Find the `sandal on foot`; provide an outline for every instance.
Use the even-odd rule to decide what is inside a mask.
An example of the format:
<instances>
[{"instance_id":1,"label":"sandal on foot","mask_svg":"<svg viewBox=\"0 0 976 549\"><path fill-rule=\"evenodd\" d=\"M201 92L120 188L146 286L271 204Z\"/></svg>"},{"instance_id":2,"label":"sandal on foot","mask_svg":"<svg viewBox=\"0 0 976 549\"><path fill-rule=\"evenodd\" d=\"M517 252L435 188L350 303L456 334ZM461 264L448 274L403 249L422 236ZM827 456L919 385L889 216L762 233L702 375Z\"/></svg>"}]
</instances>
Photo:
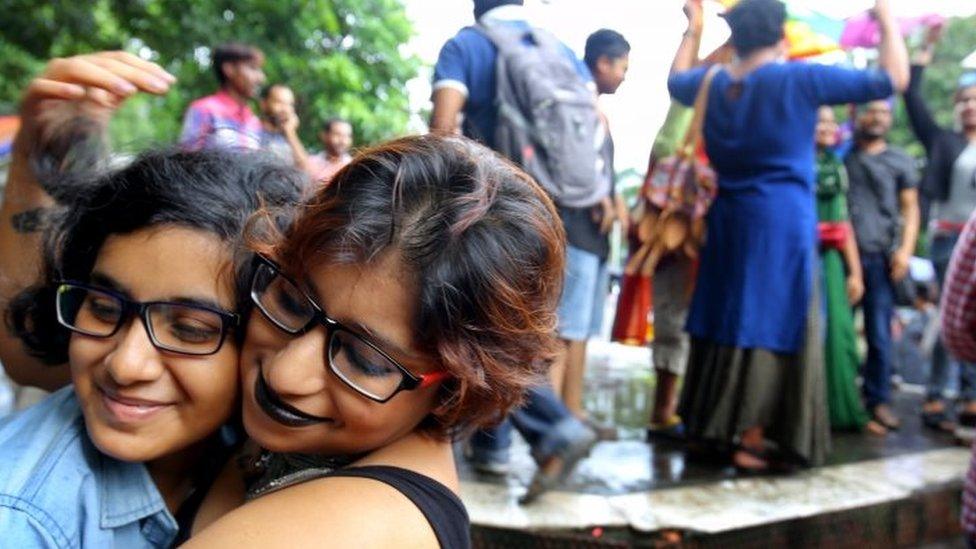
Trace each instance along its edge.
<instances>
[{"instance_id":1,"label":"sandal on foot","mask_svg":"<svg viewBox=\"0 0 976 549\"><path fill-rule=\"evenodd\" d=\"M873 419L885 427L889 430L894 431L900 429L901 423L899 419L889 405L885 404L877 404L871 411L871 415Z\"/></svg>"},{"instance_id":2,"label":"sandal on foot","mask_svg":"<svg viewBox=\"0 0 976 549\"><path fill-rule=\"evenodd\" d=\"M746 447L741 445L736 447L732 455L732 461L738 476L747 476L786 475L796 472L797 468L796 464L776 458L771 451L766 449L760 450ZM735 456L739 451L765 463L766 465L762 467L749 467L743 466L735 462Z\"/></svg>"},{"instance_id":3,"label":"sandal on foot","mask_svg":"<svg viewBox=\"0 0 976 549\"><path fill-rule=\"evenodd\" d=\"M929 412L923 411L921 414L922 422L924 426L930 429L942 432L951 432L955 429L955 425L951 420L945 410Z\"/></svg>"},{"instance_id":4,"label":"sandal on foot","mask_svg":"<svg viewBox=\"0 0 976 549\"><path fill-rule=\"evenodd\" d=\"M656 423L652 422L646 429L646 441L659 440L680 441L685 439L685 427L680 417L675 415L670 417L665 423Z\"/></svg>"}]
</instances>

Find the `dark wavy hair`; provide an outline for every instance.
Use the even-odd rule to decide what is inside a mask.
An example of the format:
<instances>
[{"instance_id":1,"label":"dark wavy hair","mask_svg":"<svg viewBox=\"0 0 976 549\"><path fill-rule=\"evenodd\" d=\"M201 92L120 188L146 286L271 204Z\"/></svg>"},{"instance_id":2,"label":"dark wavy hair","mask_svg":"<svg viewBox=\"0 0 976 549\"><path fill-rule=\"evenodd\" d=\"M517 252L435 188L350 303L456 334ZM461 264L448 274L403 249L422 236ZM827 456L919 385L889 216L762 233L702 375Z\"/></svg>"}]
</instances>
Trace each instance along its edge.
<instances>
[{"instance_id":1,"label":"dark wavy hair","mask_svg":"<svg viewBox=\"0 0 976 549\"><path fill-rule=\"evenodd\" d=\"M251 215L262 207L276 212L276 220L283 226L307 183L304 174L256 154L245 155L229 151L207 150L192 152L181 150L157 150L140 155L126 167L73 187L80 193L73 198L73 206L64 210L45 238L43 281L15 296L6 310L6 320L12 332L20 338L29 353L48 365L66 364L70 332L58 323L55 310L56 283L63 279L87 281L101 249L108 236L129 234L149 227L170 225L201 230L216 236L225 243L232 254L239 313L248 312L247 287L251 256L243 242L244 229ZM242 329L235 336L243 337Z\"/></svg>"},{"instance_id":2,"label":"dark wavy hair","mask_svg":"<svg viewBox=\"0 0 976 549\"><path fill-rule=\"evenodd\" d=\"M367 265L388 251L394 251L417 290L417 315L413 322L415 339L453 378L442 386L437 407L419 426L427 434L443 439L498 420L520 401L527 387L542 380L555 351L555 311L563 281L565 234L554 206L540 186L521 170L486 147L465 138L431 135L399 139L363 152L336 174L331 185L319 191L303 208L295 222L279 242L256 247L279 258L283 269L300 277L310 266L325 263Z\"/></svg>"},{"instance_id":3,"label":"dark wavy hair","mask_svg":"<svg viewBox=\"0 0 976 549\"><path fill-rule=\"evenodd\" d=\"M734 48L739 57L745 57L758 50L778 43L784 36L784 26L787 14L785 4L779 0L742 0L724 15L731 31L731 41Z\"/></svg>"}]
</instances>

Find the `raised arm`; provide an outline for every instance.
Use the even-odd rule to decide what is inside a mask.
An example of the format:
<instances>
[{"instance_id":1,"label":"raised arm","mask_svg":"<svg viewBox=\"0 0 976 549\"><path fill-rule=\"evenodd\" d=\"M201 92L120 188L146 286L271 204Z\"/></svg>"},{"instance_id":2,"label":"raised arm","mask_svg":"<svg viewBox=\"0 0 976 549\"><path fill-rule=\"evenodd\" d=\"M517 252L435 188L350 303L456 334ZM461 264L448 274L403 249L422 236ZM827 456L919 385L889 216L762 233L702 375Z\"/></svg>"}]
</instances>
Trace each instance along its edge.
<instances>
[{"instance_id":1,"label":"raised arm","mask_svg":"<svg viewBox=\"0 0 976 549\"><path fill-rule=\"evenodd\" d=\"M925 44L916 52L912 61L910 83L904 94L904 101L911 128L917 139L924 145L926 149L930 151L935 136L941 131L922 95L922 81L925 68L930 64L933 57L935 47L941 32L941 27L933 27L928 29Z\"/></svg>"},{"instance_id":2,"label":"raised arm","mask_svg":"<svg viewBox=\"0 0 976 549\"><path fill-rule=\"evenodd\" d=\"M684 34L671 66L670 73L672 75L688 70L697 66L703 28L703 15L702 0L686 0L683 10L688 20L688 27Z\"/></svg>"},{"instance_id":3,"label":"raised arm","mask_svg":"<svg viewBox=\"0 0 976 549\"><path fill-rule=\"evenodd\" d=\"M901 93L905 91L909 84L910 74L907 50L896 21L890 9L889 0L877 0L873 12L881 30L881 40L878 50L880 68L888 74L896 92Z\"/></svg>"},{"instance_id":4,"label":"raised arm","mask_svg":"<svg viewBox=\"0 0 976 549\"><path fill-rule=\"evenodd\" d=\"M30 83L23 97L20 111L21 127L15 139L12 159L0 214L0 305L6 318L7 305L13 297L40 279L42 234L56 208L71 202L73 190L65 176L94 169L105 156L104 134L111 116L124 100L140 90L158 94L165 93L175 79L159 66L123 52L104 52L50 61L42 73ZM63 386L69 379L67 368L46 366L27 354L20 342L9 330L6 321L0 324L0 360L8 375L17 383L52 390Z\"/></svg>"}]
</instances>

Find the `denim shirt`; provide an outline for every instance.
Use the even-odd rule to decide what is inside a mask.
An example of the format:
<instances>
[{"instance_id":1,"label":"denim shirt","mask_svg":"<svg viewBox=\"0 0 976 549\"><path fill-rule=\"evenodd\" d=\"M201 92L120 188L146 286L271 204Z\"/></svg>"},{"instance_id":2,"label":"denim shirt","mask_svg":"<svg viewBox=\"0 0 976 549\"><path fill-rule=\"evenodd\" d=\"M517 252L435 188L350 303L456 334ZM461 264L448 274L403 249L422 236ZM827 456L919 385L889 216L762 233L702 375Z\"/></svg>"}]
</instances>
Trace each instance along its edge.
<instances>
[{"instance_id":1,"label":"denim shirt","mask_svg":"<svg viewBox=\"0 0 976 549\"><path fill-rule=\"evenodd\" d=\"M167 547L175 540L178 527L143 464L122 462L103 454L95 448L88 436L79 404L70 386L52 394L34 406L0 420L0 538L2 546L19 548L52 547L62 548L91 547L148 548Z\"/></svg>"}]
</instances>

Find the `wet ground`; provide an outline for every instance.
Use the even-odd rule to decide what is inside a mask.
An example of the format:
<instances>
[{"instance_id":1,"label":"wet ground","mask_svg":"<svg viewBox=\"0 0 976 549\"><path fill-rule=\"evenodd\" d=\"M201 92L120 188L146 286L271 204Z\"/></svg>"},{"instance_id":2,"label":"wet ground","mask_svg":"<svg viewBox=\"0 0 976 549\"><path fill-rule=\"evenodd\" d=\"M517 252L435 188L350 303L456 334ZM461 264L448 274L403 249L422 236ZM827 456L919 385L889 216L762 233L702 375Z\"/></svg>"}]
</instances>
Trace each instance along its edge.
<instances>
[{"instance_id":1,"label":"wet ground","mask_svg":"<svg viewBox=\"0 0 976 549\"><path fill-rule=\"evenodd\" d=\"M670 487L709 483L736 478L735 470L721 461L690 458L685 444L679 441L645 441L645 429L653 395L654 381L648 349L629 347L602 341L593 341L589 350L585 407L594 419L617 426L619 440L599 442L588 459L582 461L563 490L584 494L616 495ZM881 438L858 433L834 433L832 450L827 465L838 465L898 456L953 446L952 436L933 432L922 427L917 411L923 398L919 385L905 385L896 393L895 406L904 423L902 429ZM512 486L527 486L535 470L527 445L516 437L510 473L506 476L485 475L474 471L458 456L464 480Z\"/></svg>"}]
</instances>

